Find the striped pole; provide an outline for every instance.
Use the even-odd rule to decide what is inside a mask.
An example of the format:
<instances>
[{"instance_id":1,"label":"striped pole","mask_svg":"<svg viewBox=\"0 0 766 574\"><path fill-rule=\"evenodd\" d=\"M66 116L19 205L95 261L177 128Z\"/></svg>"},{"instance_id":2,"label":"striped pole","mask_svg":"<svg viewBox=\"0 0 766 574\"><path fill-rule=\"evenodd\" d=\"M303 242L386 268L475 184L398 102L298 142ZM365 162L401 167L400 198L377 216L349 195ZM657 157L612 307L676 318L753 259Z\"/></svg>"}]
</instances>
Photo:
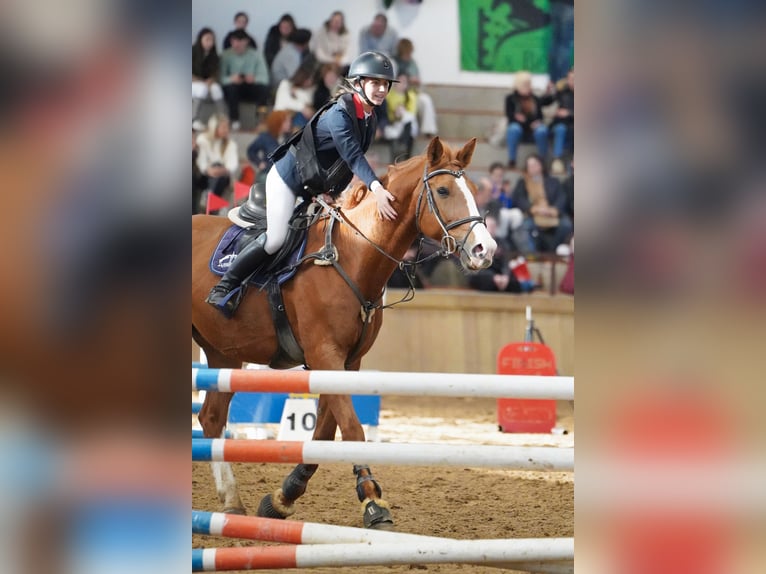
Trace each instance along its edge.
<instances>
[{"instance_id":1,"label":"striped pole","mask_svg":"<svg viewBox=\"0 0 766 574\"><path fill-rule=\"evenodd\" d=\"M486 564L502 562L557 561L572 560L574 555L574 538L546 538L540 539L464 540L452 540L436 542L400 542L375 544L363 543L231 548L193 549L192 554L192 571L253 570L275 568L305 568L335 566L393 565L398 564L481 563Z\"/></svg>"},{"instance_id":2,"label":"striped pole","mask_svg":"<svg viewBox=\"0 0 766 574\"><path fill-rule=\"evenodd\" d=\"M290 521L192 510L192 532L196 534L220 536L233 538L294 544L377 543L418 542L443 542L449 539L388 531L384 531L297 521ZM486 564L491 567L498 567L525 571L544 572L548 574L562 574L573 571L573 563L561 564L538 561Z\"/></svg>"},{"instance_id":3,"label":"striped pole","mask_svg":"<svg viewBox=\"0 0 766 574\"><path fill-rule=\"evenodd\" d=\"M323 464L327 463L374 464L389 464L419 466L461 466L551 471L565 471L574 469L574 451L570 448L496 446L492 445L463 445L310 441L280 441L213 439L192 439L192 461Z\"/></svg>"},{"instance_id":4,"label":"striped pole","mask_svg":"<svg viewBox=\"0 0 766 574\"><path fill-rule=\"evenodd\" d=\"M371 371L327 371L220 369L192 368L192 390L232 392L277 392L284 393L393 395L418 396L555 399L560 400L574 400L574 377L476 374L383 372Z\"/></svg>"}]
</instances>

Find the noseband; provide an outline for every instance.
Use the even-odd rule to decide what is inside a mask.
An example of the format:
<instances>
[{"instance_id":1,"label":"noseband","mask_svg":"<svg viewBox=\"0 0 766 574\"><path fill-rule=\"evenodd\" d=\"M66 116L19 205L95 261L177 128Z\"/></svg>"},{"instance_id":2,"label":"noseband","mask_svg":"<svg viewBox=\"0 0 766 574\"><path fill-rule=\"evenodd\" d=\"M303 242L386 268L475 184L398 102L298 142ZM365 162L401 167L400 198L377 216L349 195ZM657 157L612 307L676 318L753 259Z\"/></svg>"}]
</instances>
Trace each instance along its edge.
<instances>
[{"instance_id":1,"label":"noseband","mask_svg":"<svg viewBox=\"0 0 766 574\"><path fill-rule=\"evenodd\" d=\"M451 175L457 179L464 175L464 170L455 171L447 169L439 169L429 172L427 163L424 167L423 181L424 185L419 195L416 210L415 219L418 232L422 234L420 226L420 216L423 197L425 196L429 209L434 215L441 229L443 234L440 242L441 246L442 255L446 256L451 254L459 249L463 250L464 245L472 231L474 226L480 223L484 224L484 218L480 216L470 216L456 220L450 223L446 223L441 215L433 195L433 191L429 184L429 180L438 175L447 174ZM449 233L450 230L461 225L474 222L474 224L465 236L462 241L458 242L455 237Z\"/></svg>"}]
</instances>

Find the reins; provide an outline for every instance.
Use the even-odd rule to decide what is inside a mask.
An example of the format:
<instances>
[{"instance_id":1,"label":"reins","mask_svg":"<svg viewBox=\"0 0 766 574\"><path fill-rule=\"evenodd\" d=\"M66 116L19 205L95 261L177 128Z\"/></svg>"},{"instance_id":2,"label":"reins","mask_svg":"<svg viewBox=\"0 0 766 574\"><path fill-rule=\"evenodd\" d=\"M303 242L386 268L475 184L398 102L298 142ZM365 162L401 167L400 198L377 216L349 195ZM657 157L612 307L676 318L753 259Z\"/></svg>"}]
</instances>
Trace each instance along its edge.
<instances>
[{"instance_id":1,"label":"reins","mask_svg":"<svg viewBox=\"0 0 766 574\"><path fill-rule=\"evenodd\" d=\"M426 162L422 179L423 185L420 191L416 205L415 222L416 228L421 238L415 261L409 261L396 258L362 232L338 207L331 206L318 195L314 200L322 207L325 213L310 214L308 228L320 219L329 218L328 224L325 229L325 243L319 251L305 255L284 270L300 266L308 260L313 259L317 265L332 265L347 284L361 305L362 332L356 344L349 354L346 363L351 363L360 351L366 335L366 331L376 310L390 308L413 299L415 294L414 276L416 267L437 257L446 257L462 249L476 224L484 223L484 218L478 215L465 217L450 223L445 222L435 202L429 180L438 175L449 174L457 179L464 175L464 170L439 169L429 172ZM338 253L332 241L332 231L336 221L347 225L379 253L396 264L406 277L409 285L403 297L397 301L385 305L381 303L385 289L385 284L374 300L367 300L359 288L338 262ZM429 210L434 216L442 231L439 249L421 259L420 254L425 237L420 226L420 221L424 196ZM450 234L450 230L467 223L474 223L461 242Z\"/></svg>"}]
</instances>

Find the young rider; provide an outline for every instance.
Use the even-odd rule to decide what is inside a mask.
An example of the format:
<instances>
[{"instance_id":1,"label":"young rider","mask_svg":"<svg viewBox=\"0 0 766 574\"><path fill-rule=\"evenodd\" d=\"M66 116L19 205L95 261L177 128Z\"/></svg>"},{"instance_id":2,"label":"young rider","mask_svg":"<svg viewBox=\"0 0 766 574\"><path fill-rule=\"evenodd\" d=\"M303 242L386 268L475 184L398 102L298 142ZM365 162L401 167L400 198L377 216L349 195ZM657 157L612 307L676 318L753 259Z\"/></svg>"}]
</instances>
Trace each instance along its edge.
<instances>
[{"instance_id":1,"label":"young rider","mask_svg":"<svg viewBox=\"0 0 766 574\"><path fill-rule=\"evenodd\" d=\"M390 58L381 52L364 52L352 62L344 87L328 108L317 112L317 116L309 122L300 138L290 140L275 152L273 157L275 161L266 178L267 231L245 248L236 258L220 281L211 291L206 301L228 316L232 314L237 304L230 295L268 256L277 252L287 237L289 220L293 212L297 196L308 200L324 192L336 197L345 189L355 174L366 184L376 198L379 217L391 220L398 216L391 202L395 199L382 185L364 156L374 139L377 125L373 108L383 103L396 77L396 71Z\"/></svg>"}]
</instances>

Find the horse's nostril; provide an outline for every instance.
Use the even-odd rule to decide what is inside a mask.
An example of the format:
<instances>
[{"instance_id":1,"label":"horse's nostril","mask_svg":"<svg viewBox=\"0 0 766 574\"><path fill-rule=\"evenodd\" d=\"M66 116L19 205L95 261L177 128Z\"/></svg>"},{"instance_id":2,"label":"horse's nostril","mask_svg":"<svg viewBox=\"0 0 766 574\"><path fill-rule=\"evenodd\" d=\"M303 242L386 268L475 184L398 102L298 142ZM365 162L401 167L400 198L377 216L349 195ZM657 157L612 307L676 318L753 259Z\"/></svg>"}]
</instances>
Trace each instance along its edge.
<instances>
[{"instance_id":1,"label":"horse's nostril","mask_svg":"<svg viewBox=\"0 0 766 574\"><path fill-rule=\"evenodd\" d=\"M473 248L472 253L472 255L476 257L481 258L484 256L486 250L482 244L478 244Z\"/></svg>"}]
</instances>

